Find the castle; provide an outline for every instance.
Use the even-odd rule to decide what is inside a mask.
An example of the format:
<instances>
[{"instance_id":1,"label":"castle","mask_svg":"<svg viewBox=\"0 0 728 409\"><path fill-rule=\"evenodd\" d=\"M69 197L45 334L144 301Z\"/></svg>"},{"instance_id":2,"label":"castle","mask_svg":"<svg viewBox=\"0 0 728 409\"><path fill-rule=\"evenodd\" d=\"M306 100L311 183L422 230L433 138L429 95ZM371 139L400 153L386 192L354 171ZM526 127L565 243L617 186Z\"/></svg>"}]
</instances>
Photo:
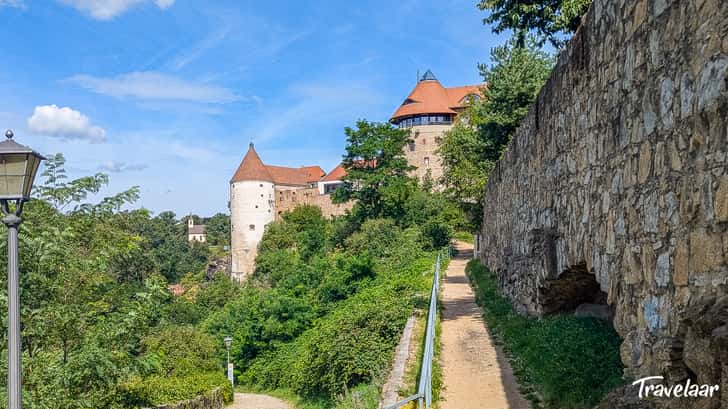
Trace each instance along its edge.
<instances>
[{"instance_id":1,"label":"castle","mask_svg":"<svg viewBox=\"0 0 728 409\"><path fill-rule=\"evenodd\" d=\"M463 110L470 99L479 99L481 95L481 88L484 84L446 88L439 82L429 69L421 78L408 96L392 115L390 122L396 126L410 129L412 142L405 148L405 154L409 164L416 167L412 174L420 179L428 176L436 182L443 176L443 168L438 152L440 139L444 133L451 129L458 114Z\"/></svg>"},{"instance_id":2,"label":"castle","mask_svg":"<svg viewBox=\"0 0 728 409\"><path fill-rule=\"evenodd\" d=\"M231 240L232 263L231 270L233 278L243 281L253 270L258 245L262 238L265 226L296 206L304 204L318 206L327 218L345 214L353 204L333 204L331 198L331 193L342 184L346 172L341 164L327 174L318 166L307 166L296 168L269 165L263 164L252 143L230 182ZM442 176L443 168L438 153L439 141L443 134L453 127L457 114L463 110L470 98L480 98L480 85L444 88L429 69L421 78L412 91L391 117L390 122L397 127L410 129L412 140L404 150L409 164L416 168L412 174L420 179L429 177L436 182Z\"/></svg>"},{"instance_id":3,"label":"castle","mask_svg":"<svg viewBox=\"0 0 728 409\"><path fill-rule=\"evenodd\" d=\"M231 242L232 261L231 270L234 279L242 280L253 271L258 244L262 238L265 226L280 217L283 213L303 204L319 206L327 217L344 214L352 205L348 204L332 204L330 193L343 183L341 179L345 173L341 164L327 175L320 166L309 166L297 168L267 165L262 162L252 143L230 182Z\"/></svg>"}]
</instances>

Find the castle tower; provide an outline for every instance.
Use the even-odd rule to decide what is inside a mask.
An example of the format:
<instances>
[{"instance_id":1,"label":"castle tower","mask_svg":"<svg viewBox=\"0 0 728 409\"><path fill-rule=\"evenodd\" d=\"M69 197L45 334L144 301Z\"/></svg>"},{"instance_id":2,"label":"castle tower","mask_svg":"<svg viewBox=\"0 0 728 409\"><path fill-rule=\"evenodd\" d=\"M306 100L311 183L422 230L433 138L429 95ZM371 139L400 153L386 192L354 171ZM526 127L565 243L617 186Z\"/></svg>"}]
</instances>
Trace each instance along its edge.
<instances>
[{"instance_id":1,"label":"castle tower","mask_svg":"<svg viewBox=\"0 0 728 409\"><path fill-rule=\"evenodd\" d=\"M258 245L262 238L265 225L273 221L275 216L275 188L274 179L258 155L252 142L244 158L230 181L231 240L232 265L231 269L233 277L242 281L253 271Z\"/></svg>"},{"instance_id":2,"label":"castle tower","mask_svg":"<svg viewBox=\"0 0 728 409\"><path fill-rule=\"evenodd\" d=\"M412 91L391 117L390 122L399 127L410 129L412 142L405 149L405 155L409 164L418 168L412 173L421 179L428 174L436 183L444 173L441 160L438 154L439 142L445 132L452 128L457 114L465 108L470 98L480 98L481 94L480 88L484 84L478 85L444 88L431 71L427 70L418 82Z\"/></svg>"}]
</instances>

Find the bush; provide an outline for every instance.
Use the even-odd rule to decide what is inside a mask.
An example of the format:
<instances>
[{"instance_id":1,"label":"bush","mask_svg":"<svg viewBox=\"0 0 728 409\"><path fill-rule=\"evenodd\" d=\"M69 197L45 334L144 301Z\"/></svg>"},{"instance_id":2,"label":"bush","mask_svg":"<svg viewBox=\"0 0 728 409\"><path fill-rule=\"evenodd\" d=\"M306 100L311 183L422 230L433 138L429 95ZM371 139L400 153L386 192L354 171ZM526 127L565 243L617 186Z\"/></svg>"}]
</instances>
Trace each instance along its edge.
<instances>
[{"instance_id":1,"label":"bush","mask_svg":"<svg viewBox=\"0 0 728 409\"><path fill-rule=\"evenodd\" d=\"M350 298L330 314L315 323L313 327L305 332L294 342L286 345L278 351L256 360L241 380L273 388L286 387L303 396L311 396L321 393L333 397L344 392L347 388L370 381L379 375L389 365L392 351L396 345L405 322L412 310L412 294L404 294L393 286L383 285L368 289Z\"/></svg>"},{"instance_id":2,"label":"bush","mask_svg":"<svg viewBox=\"0 0 728 409\"><path fill-rule=\"evenodd\" d=\"M143 406L152 406L179 402L210 393L218 388L221 390L224 402L228 403L233 401L233 393L231 384L221 372L203 373L191 374L181 377L154 376L143 379L134 379L127 386L127 399L132 407Z\"/></svg>"},{"instance_id":3,"label":"bush","mask_svg":"<svg viewBox=\"0 0 728 409\"><path fill-rule=\"evenodd\" d=\"M156 333L146 337L142 340L144 355L157 357L160 365L160 372L162 376L184 376L192 373L211 372L218 368L217 351L218 343L215 339L193 327L189 326L178 327L172 326L161 329Z\"/></svg>"},{"instance_id":4,"label":"bush","mask_svg":"<svg viewBox=\"0 0 728 409\"><path fill-rule=\"evenodd\" d=\"M536 319L525 317L516 313L507 299L502 296L497 286L497 278L476 260L471 260L466 270L476 288L477 301L483 307L488 327L503 343L506 350L513 355L512 363L514 371L523 386L533 385L542 399L542 403L546 408L564 409L593 407L612 389L622 384L622 366L619 355L620 338L609 323L591 318L577 318L571 315L559 315ZM538 408L537 394L526 394Z\"/></svg>"}]
</instances>

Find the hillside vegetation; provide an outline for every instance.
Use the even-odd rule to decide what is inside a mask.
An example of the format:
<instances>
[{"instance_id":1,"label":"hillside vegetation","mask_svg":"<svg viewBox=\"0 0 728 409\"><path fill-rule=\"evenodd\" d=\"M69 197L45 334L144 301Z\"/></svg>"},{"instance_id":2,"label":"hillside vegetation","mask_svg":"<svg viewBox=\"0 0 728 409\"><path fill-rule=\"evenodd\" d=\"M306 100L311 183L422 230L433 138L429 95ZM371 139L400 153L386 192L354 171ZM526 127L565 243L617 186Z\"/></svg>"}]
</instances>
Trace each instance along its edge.
<instances>
[{"instance_id":1,"label":"hillside vegetation","mask_svg":"<svg viewBox=\"0 0 728 409\"><path fill-rule=\"evenodd\" d=\"M219 337L230 332L236 340L232 351L239 381L253 388L286 390L324 407L349 407L353 401L376 405L379 392L377 382L389 367L393 351L406 321L415 308L427 305L436 250L448 244L453 230L450 226L463 224L463 215L439 194L428 191L406 175L407 163L400 159L409 134L390 125L359 122L356 130L348 128L350 165L377 162L377 167L358 168L348 175L360 182L348 185L338 194L358 200L350 215L326 221L317 207L301 206L267 227L260 246L255 273L239 297L204 321L203 329Z\"/></svg>"},{"instance_id":2,"label":"hillside vegetation","mask_svg":"<svg viewBox=\"0 0 728 409\"><path fill-rule=\"evenodd\" d=\"M253 276L245 285L234 284L225 273L208 274L207 263L225 241L219 236L214 247L204 243L186 243L186 220L166 211L154 216L145 209L127 210L139 196L136 187L95 202L91 201L109 181L104 173L68 181L62 155L51 156L35 190L37 197L26 205L20 245L24 406L28 408L123 409L181 401L220 387L228 401L233 397L224 373L226 354L222 340L227 334L234 337L232 352L237 380L253 388L284 390L303 399L301 404L316 408L377 403L378 380L389 367L391 355L405 322L415 306L425 304L436 249L448 244L454 227L462 225L463 215L440 195L429 191L407 176L407 164L401 158L408 134L389 125L360 122L355 129L348 129L350 167L362 160L378 166L352 172L358 178L345 181L343 200L358 200L350 215L331 220L325 219L318 208L301 206L267 227ZM0 283L0 313L6 321L5 275ZM181 283L185 293L174 297L167 288L172 283ZM6 380L6 359L0 359L0 379ZM216 223L226 230L224 217L218 215ZM6 251L0 252L0 263L6 263Z\"/></svg>"}]
</instances>

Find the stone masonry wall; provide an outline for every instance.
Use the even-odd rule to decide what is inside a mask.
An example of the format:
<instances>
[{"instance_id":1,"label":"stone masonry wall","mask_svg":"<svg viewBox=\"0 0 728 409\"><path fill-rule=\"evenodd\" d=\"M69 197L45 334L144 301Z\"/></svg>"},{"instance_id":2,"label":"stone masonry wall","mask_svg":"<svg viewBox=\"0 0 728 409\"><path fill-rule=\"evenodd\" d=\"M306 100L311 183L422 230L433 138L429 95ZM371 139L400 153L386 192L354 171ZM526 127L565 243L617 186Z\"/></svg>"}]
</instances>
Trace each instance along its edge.
<instances>
[{"instance_id":1,"label":"stone masonry wall","mask_svg":"<svg viewBox=\"0 0 728 409\"><path fill-rule=\"evenodd\" d=\"M326 218L343 215L353 207L353 202L338 204L332 202L330 194L320 195L318 188L276 189L275 197L276 199L275 207L276 211L275 217L277 221L285 213L291 211L300 205L310 205L319 207Z\"/></svg>"},{"instance_id":2,"label":"stone masonry wall","mask_svg":"<svg viewBox=\"0 0 728 409\"><path fill-rule=\"evenodd\" d=\"M582 302L607 303L612 310L614 326L624 340L621 353L628 372L634 376L664 375L671 383L689 378L700 383L721 384L723 406L728 408L728 89L728 0L595 0L581 27L560 56L553 73L490 178L486 190L480 259L497 273L503 288L521 312L536 315L567 310ZM701 407L720 407L716 399ZM590 280L599 284L596 293L589 285Z\"/></svg>"}]
</instances>

